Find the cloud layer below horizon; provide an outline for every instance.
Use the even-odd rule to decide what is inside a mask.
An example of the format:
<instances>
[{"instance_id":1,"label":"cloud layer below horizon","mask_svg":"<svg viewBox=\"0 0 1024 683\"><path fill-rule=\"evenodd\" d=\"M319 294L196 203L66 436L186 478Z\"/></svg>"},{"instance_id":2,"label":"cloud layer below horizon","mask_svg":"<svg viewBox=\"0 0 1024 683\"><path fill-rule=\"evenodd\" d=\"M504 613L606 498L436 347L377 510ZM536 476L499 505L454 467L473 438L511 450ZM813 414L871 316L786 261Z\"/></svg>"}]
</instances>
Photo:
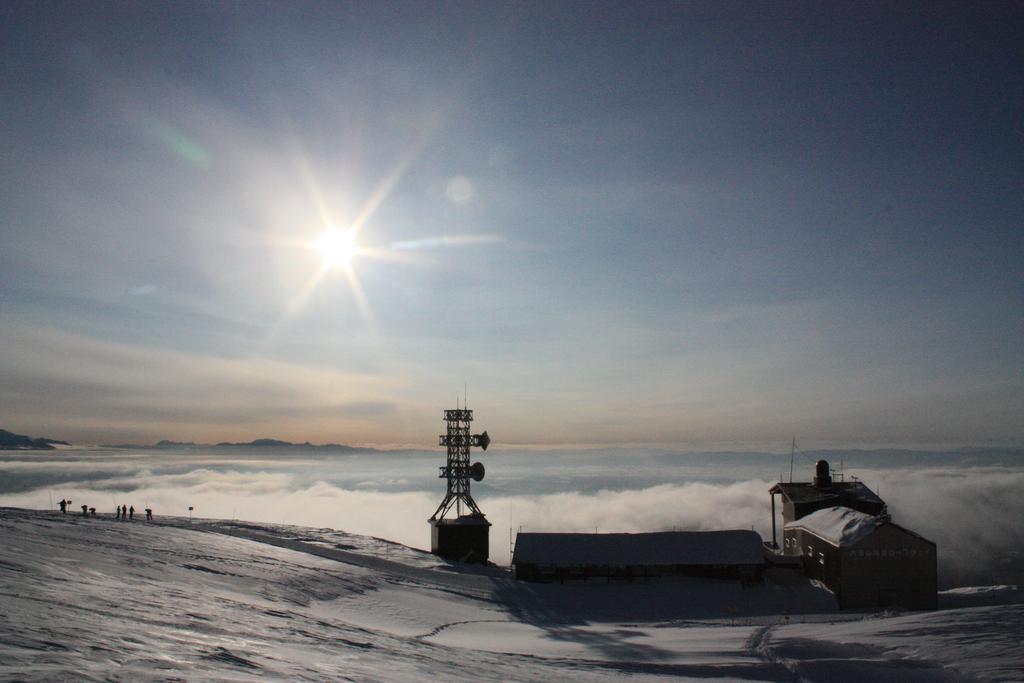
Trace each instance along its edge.
<instances>
[{"instance_id":1,"label":"cloud layer below horizon","mask_svg":"<svg viewBox=\"0 0 1024 683\"><path fill-rule=\"evenodd\" d=\"M427 550L429 543L428 519L440 501L441 488L429 479L403 477L386 458L375 466L361 465L344 484L317 479L317 473L330 476L323 461L315 458L286 462L262 460L183 458L161 469L146 458L123 457L102 463L79 462L69 469L57 461L46 466L22 461L2 463L9 482L23 481L20 490L0 493L0 505L45 509L51 498L70 497L77 506L85 502L108 514L120 503L153 508L157 516L186 516L190 504L196 516L330 528L379 537ZM587 491L572 490L572 481L560 483L561 490L540 491L525 478L514 486L477 492L477 498L492 523L491 559L502 565L509 561L508 530L602 532L754 528L767 540L771 535L769 480L756 478L682 481L650 485L615 482L621 456L595 462L587 476ZM857 473L886 499L895 521L937 542L939 550L940 580L945 586L1024 581L1024 531L1018 521L1024 517L1024 502L1018 494L1024 484L1024 468L993 465L958 467L859 469Z\"/></svg>"}]
</instances>

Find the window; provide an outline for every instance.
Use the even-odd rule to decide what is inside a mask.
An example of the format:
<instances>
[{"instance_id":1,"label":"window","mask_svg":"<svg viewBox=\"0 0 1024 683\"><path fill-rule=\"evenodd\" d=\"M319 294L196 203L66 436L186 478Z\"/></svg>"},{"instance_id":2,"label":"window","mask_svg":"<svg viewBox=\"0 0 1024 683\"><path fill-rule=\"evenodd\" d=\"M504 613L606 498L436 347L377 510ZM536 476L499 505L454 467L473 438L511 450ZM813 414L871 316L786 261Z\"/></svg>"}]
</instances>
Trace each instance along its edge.
<instances>
[{"instance_id":1,"label":"window","mask_svg":"<svg viewBox=\"0 0 1024 683\"><path fill-rule=\"evenodd\" d=\"M819 552L818 555L818 559L819 563L823 566L825 565L825 556L823 552Z\"/></svg>"}]
</instances>

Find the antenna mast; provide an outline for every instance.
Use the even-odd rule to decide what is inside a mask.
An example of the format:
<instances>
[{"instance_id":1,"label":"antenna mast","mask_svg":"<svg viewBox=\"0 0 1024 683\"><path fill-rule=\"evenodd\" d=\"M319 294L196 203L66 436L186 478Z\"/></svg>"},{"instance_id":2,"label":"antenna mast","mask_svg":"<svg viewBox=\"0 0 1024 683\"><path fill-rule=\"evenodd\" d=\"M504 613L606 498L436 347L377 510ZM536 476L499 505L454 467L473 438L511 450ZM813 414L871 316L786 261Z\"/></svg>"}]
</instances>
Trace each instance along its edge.
<instances>
[{"instance_id":1,"label":"antenna mast","mask_svg":"<svg viewBox=\"0 0 1024 683\"><path fill-rule=\"evenodd\" d=\"M795 436L794 434L792 441L791 451L790 472L789 482L792 483L793 477L793 467L795 451L796 444L795 441Z\"/></svg>"},{"instance_id":2,"label":"antenna mast","mask_svg":"<svg viewBox=\"0 0 1024 683\"><path fill-rule=\"evenodd\" d=\"M439 478L447 479L447 491L446 496L429 521L433 521L442 518L454 505L458 517L463 516L463 505L467 508L470 514L483 515L470 493L470 479L481 481L484 475L484 469L481 463L470 464L470 447L475 446L486 450L491 441L486 431L477 435L470 435L470 424L473 420L473 411L464 407L444 411L444 418L447 425L446 434L440 436L439 445L447 446L447 458L446 465L440 468Z\"/></svg>"},{"instance_id":3,"label":"antenna mast","mask_svg":"<svg viewBox=\"0 0 1024 683\"><path fill-rule=\"evenodd\" d=\"M431 527L431 549L433 553L451 560L486 563L489 554L488 537L490 524L472 497L470 490L471 479L480 482L484 477L485 471L482 462L470 463L470 448L477 447L486 450L491 442L486 430L481 434L470 434L470 424L473 420L473 411L468 409L464 395L462 407L454 410L445 410L446 433L440 436L439 445L448 447L446 465L441 467L439 477L447 480L446 496L428 521ZM456 518L445 518L446 514L454 508Z\"/></svg>"}]
</instances>

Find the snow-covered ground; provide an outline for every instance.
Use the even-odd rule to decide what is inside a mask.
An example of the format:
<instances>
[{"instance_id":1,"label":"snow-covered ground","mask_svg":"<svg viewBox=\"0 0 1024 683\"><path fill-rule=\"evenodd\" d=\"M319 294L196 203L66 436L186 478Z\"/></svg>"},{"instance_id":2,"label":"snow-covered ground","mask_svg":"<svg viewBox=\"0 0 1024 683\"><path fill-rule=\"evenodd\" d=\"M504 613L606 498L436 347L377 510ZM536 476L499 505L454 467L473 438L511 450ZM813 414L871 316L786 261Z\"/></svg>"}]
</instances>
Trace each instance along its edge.
<instances>
[{"instance_id":1,"label":"snow-covered ground","mask_svg":"<svg viewBox=\"0 0 1024 683\"><path fill-rule=\"evenodd\" d=\"M423 552L381 540L324 529L176 518L148 523L2 508L0 519L0 680L301 679L334 680L517 680L656 678L788 681L1024 680L1024 606L1017 588L958 589L940 596L949 609L923 613L837 613L830 592L782 572L749 589L732 582L697 580L627 584L538 585L513 582L503 569L451 565Z\"/></svg>"}]
</instances>

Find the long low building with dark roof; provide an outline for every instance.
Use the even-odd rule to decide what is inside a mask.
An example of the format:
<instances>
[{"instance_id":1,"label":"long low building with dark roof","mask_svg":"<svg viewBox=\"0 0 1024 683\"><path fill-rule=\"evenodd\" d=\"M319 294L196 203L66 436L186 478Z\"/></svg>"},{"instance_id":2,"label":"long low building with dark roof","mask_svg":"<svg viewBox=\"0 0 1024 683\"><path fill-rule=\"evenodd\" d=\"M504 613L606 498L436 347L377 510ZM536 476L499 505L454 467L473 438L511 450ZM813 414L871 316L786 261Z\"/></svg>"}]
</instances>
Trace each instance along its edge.
<instances>
[{"instance_id":1,"label":"long low building with dark roof","mask_svg":"<svg viewBox=\"0 0 1024 683\"><path fill-rule=\"evenodd\" d=\"M638 533L608 533L604 534L520 532L517 536L512 560L513 574L518 579L533 581L553 581L603 579L633 580L664 576L685 575L735 579L753 579L759 575L765 564L762 539L756 532L745 530L685 531Z\"/></svg>"}]
</instances>

